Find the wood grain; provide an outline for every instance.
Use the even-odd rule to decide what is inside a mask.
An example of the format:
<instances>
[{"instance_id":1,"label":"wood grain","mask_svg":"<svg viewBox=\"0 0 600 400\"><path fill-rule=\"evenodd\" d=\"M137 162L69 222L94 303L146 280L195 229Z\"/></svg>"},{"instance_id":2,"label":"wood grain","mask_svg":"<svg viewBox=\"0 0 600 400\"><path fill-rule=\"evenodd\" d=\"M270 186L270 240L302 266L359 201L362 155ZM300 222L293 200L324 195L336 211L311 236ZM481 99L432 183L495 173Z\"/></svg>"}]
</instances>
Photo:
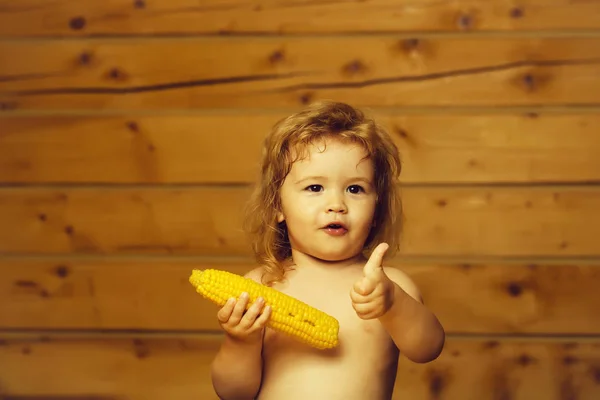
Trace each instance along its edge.
<instances>
[{"instance_id":1,"label":"wood grain","mask_svg":"<svg viewBox=\"0 0 600 400\"><path fill-rule=\"evenodd\" d=\"M418 38L406 39L387 36L348 36L323 39L319 38L210 38L187 40L136 40L8 41L0 42L0 54L6 55L0 64L0 109L43 110L77 109L130 110L155 110L223 108L297 107L320 98L341 99L358 106L496 106L583 105L598 104L600 96L600 38Z\"/></svg>"},{"instance_id":2,"label":"wood grain","mask_svg":"<svg viewBox=\"0 0 600 400\"><path fill-rule=\"evenodd\" d=\"M252 182L258 169L261 141L274 123L288 114L280 112L238 113L224 115L216 113L196 116L133 116L128 117L30 116L0 118L0 183L193 183L210 184L214 183L243 184ZM593 114L465 114L455 115L435 114L394 114L380 111L373 114L389 131L400 150L403 163L402 182L411 183L566 182L600 181L600 159L592 156L600 152L600 116Z\"/></svg>"},{"instance_id":3,"label":"wood grain","mask_svg":"<svg viewBox=\"0 0 600 400\"><path fill-rule=\"evenodd\" d=\"M45 399L50 392L64 399L128 400L181 399L216 399L210 380L209 365L219 347L220 337L188 337L156 338L140 336L118 338L86 337L6 338L0 346L0 374L3 378L3 396L12 399ZM576 399L581 400L596 400L600 394L600 341L596 340L579 343L547 340L516 340L494 341L483 339L450 339L439 359L429 364L413 364L401 356L393 400L408 399L420 400L439 399L492 400L503 399L527 400L537 398L548 400Z\"/></svg>"},{"instance_id":4,"label":"wood grain","mask_svg":"<svg viewBox=\"0 0 600 400\"><path fill-rule=\"evenodd\" d=\"M249 248L241 228L241 210L249 192L247 187L105 188L3 188L0 193L0 253L67 254L167 254L213 256L249 256ZM597 238L600 234L600 187L510 187L407 187L402 190L406 227L402 245L402 255L452 256L457 257L482 256L598 256Z\"/></svg>"},{"instance_id":5,"label":"wood grain","mask_svg":"<svg viewBox=\"0 0 600 400\"><path fill-rule=\"evenodd\" d=\"M108 259L96 261L76 261L65 258L51 261L14 260L6 259L0 261L0 328L32 329L173 330L220 330L216 318L218 307L195 292L188 280L193 268L217 268L242 275L254 267L252 263L237 263L185 261L162 261L155 259L133 261ZM600 264L492 264L412 263L392 261L387 264L409 273L420 289L427 305L438 316L447 333L524 334L600 334L600 320L596 318L600 303L597 289L600 285ZM306 303L311 304L311 300L302 298Z\"/></svg>"},{"instance_id":6,"label":"wood grain","mask_svg":"<svg viewBox=\"0 0 600 400\"><path fill-rule=\"evenodd\" d=\"M22 0L18 2L3 0L0 4L0 36L57 36L112 35L172 35L254 33L268 34L303 33L396 32L423 31L444 32L487 31L574 30L596 29L600 24L596 2L557 0L524 0L520 2L460 0L451 2L380 0L361 2L331 1L327 2L262 0L258 1L239 1L205 0L200 3L190 0L131 1L126 3L118 0L63 1L58 3L51 0Z\"/></svg>"}]
</instances>

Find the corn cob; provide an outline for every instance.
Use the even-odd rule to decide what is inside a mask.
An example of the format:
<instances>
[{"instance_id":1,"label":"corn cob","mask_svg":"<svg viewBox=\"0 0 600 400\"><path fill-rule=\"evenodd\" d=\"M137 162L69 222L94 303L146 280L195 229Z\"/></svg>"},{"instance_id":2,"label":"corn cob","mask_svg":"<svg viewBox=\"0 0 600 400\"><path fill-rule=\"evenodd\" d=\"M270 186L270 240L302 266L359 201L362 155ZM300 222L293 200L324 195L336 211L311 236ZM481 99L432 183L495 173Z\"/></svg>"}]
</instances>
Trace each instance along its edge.
<instances>
[{"instance_id":1,"label":"corn cob","mask_svg":"<svg viewBox=\"0 0 600 400\"><path fill-rule=\"evenodd\" d=\"M258 297L262 297L265 301L264 306L270 305L272 312L266 325L275 330L288 335L306 344L319 349L335 348L338 344L339 322L333 317L294 298L279 291L256 282L251 279L226 271L210 269L202 270L194 269L189 279L190 283L195 287L197 292L217 305L223 306L230 297L239 298L242 292L247 292L249 296L247 310Z\"/></svg>"}]
</instances>

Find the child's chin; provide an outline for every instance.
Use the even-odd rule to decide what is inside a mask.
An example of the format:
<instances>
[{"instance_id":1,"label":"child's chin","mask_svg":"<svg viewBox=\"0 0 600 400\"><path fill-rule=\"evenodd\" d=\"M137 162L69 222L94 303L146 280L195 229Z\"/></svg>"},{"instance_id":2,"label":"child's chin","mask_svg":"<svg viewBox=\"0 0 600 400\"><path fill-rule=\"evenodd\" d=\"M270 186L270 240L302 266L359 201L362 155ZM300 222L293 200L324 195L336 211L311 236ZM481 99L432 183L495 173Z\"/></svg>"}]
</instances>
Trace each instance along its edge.
<instances>
[{"instance_id":1,"label":"child's chin","mask_svg":"<svg viewBox=\"0 0 600 400\"><path fill-rule=\"evenodd\" d=\"M341 251L339 252L325 252L318 254L314 254L313 256L321 260L328 262L340 262L352 258L357 255L350 251Z\"/></svg>"}]
</instances>

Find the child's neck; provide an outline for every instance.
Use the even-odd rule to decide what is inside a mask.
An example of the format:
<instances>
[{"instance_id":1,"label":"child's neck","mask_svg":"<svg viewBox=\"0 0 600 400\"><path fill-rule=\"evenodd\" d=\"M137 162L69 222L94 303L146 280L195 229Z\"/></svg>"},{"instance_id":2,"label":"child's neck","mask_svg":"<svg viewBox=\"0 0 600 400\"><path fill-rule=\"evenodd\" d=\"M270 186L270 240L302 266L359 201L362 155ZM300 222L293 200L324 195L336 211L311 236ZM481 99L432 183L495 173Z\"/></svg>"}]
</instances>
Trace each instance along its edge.
<instances>
[{"instance_id":1,"label":"child's neck","mask_svg":"<svg viewBox=\"0 0 600 400\"><path fill-rule=\"evenodd\" d=\"M336 271L350 269L358 265L362 266L366 263L367 259L360 253L346 259L332 261L324 260L314 257L311 255L299 251L293 250L292 251L293 264L298 268L302 268L319 270L330 271Z\"/></svg>"}]
</instances>

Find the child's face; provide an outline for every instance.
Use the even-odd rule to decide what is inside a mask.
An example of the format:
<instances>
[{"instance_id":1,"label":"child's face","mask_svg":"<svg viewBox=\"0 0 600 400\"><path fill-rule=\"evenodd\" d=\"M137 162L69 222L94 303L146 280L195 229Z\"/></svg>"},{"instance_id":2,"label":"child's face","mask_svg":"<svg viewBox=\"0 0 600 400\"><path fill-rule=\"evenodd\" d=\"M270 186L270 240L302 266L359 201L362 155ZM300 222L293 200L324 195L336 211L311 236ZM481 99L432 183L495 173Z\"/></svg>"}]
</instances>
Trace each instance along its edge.
<instances>
[{"instance_id":1,"label":"child's face","mask_svg":"<svg viewBox=\"0 0 600 400\"><path fill-rule=\"evenodd\" d=\"M372 161L368 159L362 160L366 153L360 145L327 138L325 152L322 141L307 148L307 157L294 163L280 191L283 212L279 214L279 223L285 219L293 252L301 252L323 260L332 261L343 260L359 255L371 229L377 197L374 185L374 169ZM326 229L328 225L335 222L343 224L346 229Z\"/></svg>"}]
</instances>

